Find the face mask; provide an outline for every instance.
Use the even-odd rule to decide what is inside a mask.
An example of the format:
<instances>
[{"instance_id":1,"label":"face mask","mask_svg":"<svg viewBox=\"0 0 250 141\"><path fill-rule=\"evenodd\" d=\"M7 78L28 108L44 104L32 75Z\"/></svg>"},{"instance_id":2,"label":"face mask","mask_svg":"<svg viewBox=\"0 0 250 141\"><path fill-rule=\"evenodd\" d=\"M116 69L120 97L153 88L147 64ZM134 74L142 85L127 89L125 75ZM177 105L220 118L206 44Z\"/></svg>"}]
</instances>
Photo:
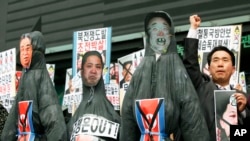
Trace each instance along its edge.
<instances>
[{"instance_id":1,"label":"face mask","mask_svg":"<svg viewBox=\"0 0 250 141\"><path fill-rule=\"evenodd\" d=\"M156 22L148 27L148 32L150 36L149 40L150 46L156 53L166 53L171 40L171 34L169 34L170 28L169 26L163 23L157 23L157 20Z\"/></svg>"}]
</instances>

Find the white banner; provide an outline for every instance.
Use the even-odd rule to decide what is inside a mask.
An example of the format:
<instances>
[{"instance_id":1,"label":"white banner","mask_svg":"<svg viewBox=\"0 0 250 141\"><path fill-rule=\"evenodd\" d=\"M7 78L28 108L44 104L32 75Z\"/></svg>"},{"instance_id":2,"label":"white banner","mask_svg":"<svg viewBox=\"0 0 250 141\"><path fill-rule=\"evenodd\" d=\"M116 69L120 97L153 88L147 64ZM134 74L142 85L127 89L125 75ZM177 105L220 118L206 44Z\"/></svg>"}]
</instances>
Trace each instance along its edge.
<instances>
[{"instance_id":1,"label":"white banner","mask_svg":"<svg viewBox=\"0 0 250 141\"><path fill-rule=\"evenodd\" d=\"M101 137L105 137L117 139L119 128L119 124L109 120L103 117L91 114L85 114L74 123L74 125L71 137L71 141L74 140L76 140L76 138L84 137L84 135L87 135ZM80 139L84 139L85 141L85 137Z\"/></svg>"}]
</instances>

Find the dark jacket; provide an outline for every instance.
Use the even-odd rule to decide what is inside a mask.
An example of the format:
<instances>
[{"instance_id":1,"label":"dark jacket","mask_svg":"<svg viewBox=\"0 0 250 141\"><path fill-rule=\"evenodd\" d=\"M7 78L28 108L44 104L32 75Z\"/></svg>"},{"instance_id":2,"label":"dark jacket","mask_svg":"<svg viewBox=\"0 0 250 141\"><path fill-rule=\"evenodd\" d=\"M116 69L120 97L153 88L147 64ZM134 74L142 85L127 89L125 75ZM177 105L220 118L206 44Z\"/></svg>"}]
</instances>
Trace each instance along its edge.
<instances>
[{"instance_id":1,"label":"dark jacket","mask_svg":"<svg viewBox=\"0 0 250 141\"><path fill-rule=\"evenodd\" d=\"M22 69L22 75L21 80L16 97L15 101L11 109L3 131L1 139L11 141L16 141L18 132L18 121L19 117L18 110L18 104L20 101L31 100L33 101L32 114L32 119L36 135L36 141L42 140L55 141L61 141L65 140L66 136L66 126L61 108L57 95L56 91L50 78L46 66L45 57L43 53L35 48L38 43L34 43L36 44L32 44L33 48L33 52L31 64L29 69ZM36 36L35 34L31 36Z\"/></svg>"},{"instance_id":2,"label":"dark jacket","mask_svg":"<svg viewBox=\"0 0 250 141\"><path fill-rule=\"evenodd\" d=\"M0 136L1 138L2 131L3 129L8 116L8 112L5 107L1 104L0 105Z\"/></svg>"},{"instance_id":3,"label":"dark jacket","mask_svg":"<svg viewBox=\"0 0 250 141\"><path fill-rule=\"evenodd\" d=\"M92 114L96 116L100 116L110 121L120 124L120 118L119 114L115 111L113 106L107 98L105 92L105 88L104 84L103 77L101 77L100 80L96 86L92 87L87 86L83 84L83 89L82 100L76 111L71 119L67 125L68 135L69 139L68 140L73 137L75 132L76 132L75 125L80 122L80 120L84 115L88 114ZM109 141L117 141L120 139L107 138L109 137L103 137L99 136L102 140ZM82 126L79 128L85 129L89 128L86 126ZM120 128L116 129L119 130L119 129ZM116 136L119 137L119 136L120 135Z\"/></svg>"},{"instance_id":4,"label":"dark jacket","mask_svg":"<svg viewBox=\"0 0 250 141\"><path fill-rule=\"evenodd\" d=\"M218 90L217 86L216 85L209 76L203 73L201 73L198 61L198 41L199 40L195 39L186 38L185 40L183 62L188 73L196 90L199 97L201 104L202 102L202 107L203 111L209 130L212 141L215 141L216 139L215 117L214 98L214 90ZM239 124L243 124L244 120L242 116L241 118L241 114L238 114ZM247 116L249 116L249 111L250 110L246 109Z\"/></svg>"},{"instance_id":5,"label":"dark jacket","mask_svg":"<svg viewBox=\"0 0 250 141\"><path fill-rule=\"evenodd\" d=\"M176 44L175 37L172 35L171 40L167 53L161 55L157 61L155 55L154 51L148 46L148 41L145 52L145 56L142 61L136 69L130 82L130 84L126 92L122 107L122 120L121 137L121 141L136 141L140 140L141 133L139 128L137 124L135 110L135 100L143 99L160 98L164 98L165 104L165 121L166 133L168 137L173 132L175 140L179 140L178 133L180 130L182 138L186 141L209 141L209 135L207 127L203 116L201 111L200 104L198 97L190 79L179 56L178 55L176 49ZM174 27L171 18L166 14L171 22L170 34L174 35ZM165 140L169 140L169 138L165 138Z\"/></svg>"}]
</instances>

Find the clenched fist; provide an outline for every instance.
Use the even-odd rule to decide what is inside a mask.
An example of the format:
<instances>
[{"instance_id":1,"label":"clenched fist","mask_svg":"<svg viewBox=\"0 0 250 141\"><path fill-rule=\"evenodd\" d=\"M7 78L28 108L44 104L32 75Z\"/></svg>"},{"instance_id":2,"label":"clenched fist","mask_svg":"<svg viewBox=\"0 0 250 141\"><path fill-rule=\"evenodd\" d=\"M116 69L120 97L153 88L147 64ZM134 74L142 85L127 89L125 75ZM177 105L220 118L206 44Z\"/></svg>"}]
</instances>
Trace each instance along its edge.
<instances>
[{"instance_id":1,"label":"clenched fist","mask_svg":"<svg viewBox=\"0 0 250 141\"><path fill-rule=\"evenodd\" d=\"M192 17L191 15L189 19L191 27L191 28L196 29L200 26L201 20L201 18L197 15L192 15Z\"/></svg>"}]
</instances>

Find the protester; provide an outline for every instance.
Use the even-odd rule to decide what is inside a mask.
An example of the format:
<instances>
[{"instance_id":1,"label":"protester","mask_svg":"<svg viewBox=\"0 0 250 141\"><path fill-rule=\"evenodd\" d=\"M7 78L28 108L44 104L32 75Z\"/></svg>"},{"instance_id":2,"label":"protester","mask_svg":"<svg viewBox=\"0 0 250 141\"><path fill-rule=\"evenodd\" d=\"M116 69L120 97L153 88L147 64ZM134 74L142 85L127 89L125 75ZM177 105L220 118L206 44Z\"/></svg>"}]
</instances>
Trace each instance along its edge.
<instances>
[{"instance_id":1,"label":"protester","mask_svg":"<svg viewBox=\"0 0 250 141\"><path fill-rule=\"evenodd\" d=\"M191 81L177 52L176 47L176 42L174 34L174 25L170 16L166 12L160 11L148 13L145 19L145 31L147 36L146 41L147 41L144 58L136 69L131 80L124 99L122 109L122 116L121 141L156 140L181 140L182 138L186 141L209 141L209 136L208 131L200 106L199 100ZM152 103L149 106L148 103Z\"/></svg>"},{"instance_id":2,"label":"protester","mask_svg":"<svg viewBox=\"0 0 250 141\"><path fill-rule=\"evenodd\" d=\"M23 34L20 39L20 60L23 68L22 73L21 81L19 86L15 101L11 109L2 133L1 140L15 141L18 140L38 140L57 141L61 141L67 139L66 126L61 108L57 95L56 91L51 80L46 67L46 63L44 54L45 52L45 44L43 36L41 32L35 31L31 33Z\"/></svg>"},{"instance_id":3,"label":"protester","mask_svg":"<svg viewBox=\"0 0 250 141\"><path fill-rule=\"evenodd\" d=\"M233 52L228 49L227 47L221 46L214 47L212 51L207 55L208 68L210 76L201 72L199 68L198 57L198 48L197 29L201 22L201 18L197 15L193 15L189 17L191 26L188 34L185 40L183 61L189 75L191 79L199 97L200 101L202 105L203 112L207 123L212 141L216 140L215 116L214 99L214 90L218 90L223 89L230 90L234 89L230 84L230 79L231 75L235 72L235 58ZM238 117L239 121L238 124L243 124L249 115L249 110L245 108L247 102L246 95L241 92L237 91L234 95L237 101L237 108L239 113Z\"/></svg>"},{"instance_id":4,"label":"protester","mask_svg":"<svg viewBox=\"0 0 250 141\"><path fill-rule=\"evenodd\" d=\"M90 51L85 53L82 59L82 68L81 73L83 88L82 100L79 106L71 119L67 125L68 130L68 134L69 140L74 140L78 141L82 140L87 141L92 141L96 140L101 141L118 141L119 134L120 118L119 114L114 110L113 106L107 98L105 92L105 88L103 79L102 75L102 71L104 66L100 52L94 51Z\"/></svg>"}]
</instances>

